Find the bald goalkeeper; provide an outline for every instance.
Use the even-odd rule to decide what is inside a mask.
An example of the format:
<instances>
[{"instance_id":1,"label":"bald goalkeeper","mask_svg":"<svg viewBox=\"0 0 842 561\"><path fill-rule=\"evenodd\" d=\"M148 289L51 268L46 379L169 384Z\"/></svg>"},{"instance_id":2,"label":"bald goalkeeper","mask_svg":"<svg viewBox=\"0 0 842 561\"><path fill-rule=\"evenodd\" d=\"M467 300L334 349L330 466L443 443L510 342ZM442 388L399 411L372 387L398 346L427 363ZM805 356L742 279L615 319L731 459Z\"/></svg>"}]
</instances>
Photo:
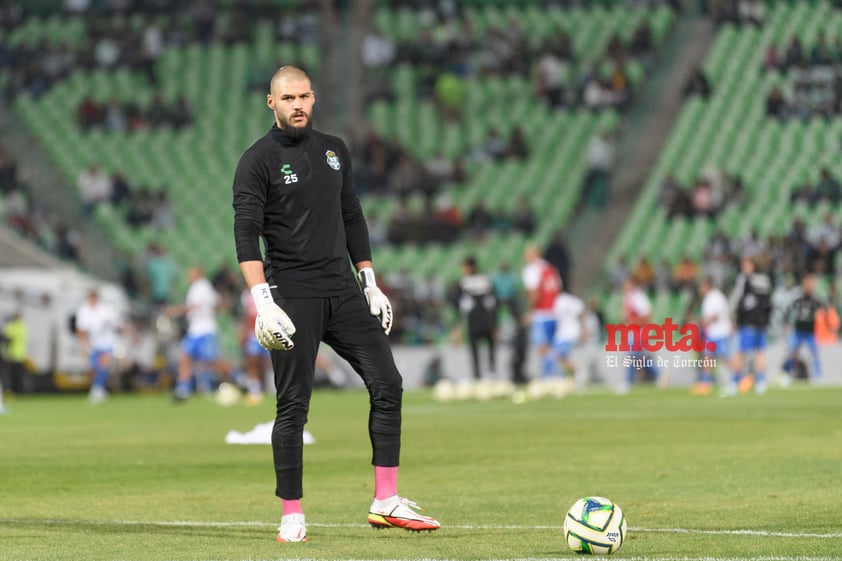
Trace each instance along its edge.
<instances>
[{"instance_id":1,"label":"bald goalkeeper","mask_svg":"<svg viewBox=\"0 0 842 561\"><path fill-rule=\"evenodd\" d=\"M387 336L393 323L390 301L376 285L366 222L352 182L351 157L343 140L313 129L311 117L316 98L307 74L297 67L282 66L271 79L267 103L274 116L274 126L243 153L236 170L233 187L234 229L238 261L258 311L255 329L260 344L271 351L276 387L276 417L272 437L277 496L282 500L282 516L277 538L279 542L299 542L308 539L302 504L303 429L307 419L319 344L323 341L349 362L364 382L370 396L369 430L374 470L374 498L367 521L377 527L397 527L418 531L439 529L437 520L417 513L419 506L396 493L401 437L402 378L395 365ZM264 239L265 256L261 254L259 239Z\"/></svg>"}]
</instances>

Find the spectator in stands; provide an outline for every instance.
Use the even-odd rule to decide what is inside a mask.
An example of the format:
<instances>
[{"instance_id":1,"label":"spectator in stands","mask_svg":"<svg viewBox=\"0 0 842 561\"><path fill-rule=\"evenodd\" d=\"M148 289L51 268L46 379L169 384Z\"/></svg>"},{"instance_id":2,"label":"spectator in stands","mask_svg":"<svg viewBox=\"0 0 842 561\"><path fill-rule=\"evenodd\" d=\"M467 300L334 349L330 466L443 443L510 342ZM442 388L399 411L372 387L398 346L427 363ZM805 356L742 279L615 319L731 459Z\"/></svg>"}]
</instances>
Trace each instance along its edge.
<instances>
[{"instance_id":1,"label":"spectator in stands","mask_svg":"<svg viewBox=\"0 0 842 561\"><path fill-rule=\"evenodd\" d=\"M406 201L400 201L387 226L388 236L388 241L396 246L400 246L409 242L415 241L415 236L414 232L417 228L417 219L411 214Z\"/></svg>"},{"instance_id":2,"label":"spectator in stands","mask_svg":"<svg viewBox=\"0 0 842 561\"><path fill-rule=\"evenodd\" d=\"M112 195L113 183L111 176L106 172L100 168L99 164L93 162L87 170L83 171L77 178L77 185L82 205L82 213L87 216L100 204L110 201Z\"/></svg>"},{"instance_id":3,"label":"spectator in stands","mask_svg":"<svg viewBox=\"0 0 842 561\"><path fill-rule=\"evenodd\" d=\"M619 255L616 260L612 265L608 273L610 288L615 292L621 291L627 278L631 273L625 257Z\"/></svg>"},{"instance_id":4,"label":"spectator in stands","mask_svg":"<svg viewBox=\"0 0 842 561\"><path fill-rule=\"evenodd\" d=\"M161 93L156 93L146 111L146 119L150 126L150 127L154 128L169 124L170 124L170 112L168 106L164 101Z\"/></svg>"},{"instance_id":5,"label":"spectator in stands","mask_svg":"<svg viewBox=\"0 0 842 561\"><path fill-rule=\"evenodd\" d=\"M531 236L535 230L536 224L536 220L534 210L529 200L526 196L519 196L514 210L511 216L510 221L511 226L517 231L521 232L527 236Z\"/></svg>"},{"instance_id":6,"label":"spectator in stands","mask_svg":"<svg viewBox=\"0 0 842 561\"><path fill-rule=\"evenodd\" d=\"M655 278L654 269L646 256L641 256L629 276L634 279L636 285L648 292L652 292L654 288L654 284Z\"/></svg>"},{"instance_id":7,"label":"spectator in stands","mask_svg":"<svg viewBox=\"0 0 842 561\"><path fill-rule=\"evenodd\" d=\"M739 0L738 7L739 22L746 23L759 27L763 25L764 17L764 5L762 0Z\"/></svg>"},{"instance_id":8,"label":"spectator in stands","mask_svg":"<svg viewBox=\"0 0 842 561\"><path fill-rule=\"evenodd\" d=\"M157 77L155 71L155 65L162 55L165 47L165 35L164 28L161 18L155 17L146 23L142 36L142 52L139 58L139 67L145 74L149 83L155 85L157 84Z\"/></svg>"},{"instance_id":9,"label":"spectator in stands","mask_svg":"<svg viewBox=\"0 0 842 561\"><path fill-rule=\"evenodd\" d=\"M587 168L582 187L582 200L591 206L598 208L604 208L607 202L611 178L616 159L616 149L613 132L603 131L592 138L588 145L586 154Z\"/></svg>"},{"instance_id":10,"label":"spectator in stands","mask_svg":"<svg viewBox=\"0 0 842 561\"><path fill-rule=\"evenodd\" d=\"M566 93L565 89L569 79L570 67L569 62L563 59L552 46L551 42L547 41L542 48L540 56L534 70L534 81L537 92L546 102L550 109L555 109L566 105Z\"/></svg>"},{"instance_id":11,"label":"spectator in stands","mask_svg":"<svg viewBox=\"0 0 842 561\"><path fill-rule=\"evenodd\" d=\"M698 264L689 257L685 255L673 268L672 272L671 287L673 291L678 292L684 290L694 290L699 278L699 269Z\"/></svg>"},{"instance_id":12,"label":"spectator in stands","mask_svg":"<svg viewBox=\"0 0 842 561\"><path fill-rule=\"evenodd\" d=\"M503 159L507 153L507 145L500 132L496 127L491 127L487 135L483 145L483 156L496 161Z\"/></svg>"},{"instance_id":13,"label":"spectator in stands","mask_svg":"<svg viewBox=\"0 0 842 561\"><path fill-rule=\"evenodd\" d=\"M764 54L763 67L766 71L780 70L783 66L781 56L778 51L777 47L774 43L770 43L767 47Z\"/></svg>"},{"instance_id":14,"label":"spectator in stands","mask_svg":"<svg viewBox=\"0 0 842 561\"><path fill-rule=\"evenodd\" d=\"M760 238L756 228L751 228L746 234L739 244L739 257L742 259L753 259L755 260L765 255L768 248L765 241Z\"/></svg>"},{"instance_id":15,"label":"spectator in stands","mask_svg":"<svg viewBox=\"0 0 842 561\"><path fill-rule=\"evenodd\" d=\"M166 190L162 187L153 195L154 199L152 205L152 213L150 219L150 225L154 228L161 230L172 230L175 226L175 210L169 199Z\"/></svg>"},{"instance_id":16,"label":"spectator in stands","mask_svg":"<svg viewBox=\"0 0 842 561\"><path fill-rule=\"evenodd\" d=\"M651 70L655 60L655 42L651 25L648 20L643 20L638 25L633 32L629 45L629 54L635 59L640 61L647 70Z\"/></svg>"},{"instance_id":17,"label":"spectator in stands","mask_svg":"<svg viewBox=\"0 0 842 561\"><path fill-rule=\"evenodd\" d=\"M670 289L673 278L673 269L670 265L667 259L662 259L655 268L654 283L654 288L655 292L662 292Z\"/></svg>"},{"instance_id":18,"label":"spectator in stands","mask_svg":"<svg viewBox=\"0 0 842 561\"><path fill-rule=\"evenodd\" d=\"M482 239L492 226L493 217L486 207L484 202L480 200L473 207L466 217L465 221L465 225L473 238L477 240Z\"/></svg>"},{"instance_id":19,"label":"spectator in stands","mask_svg":"<svg viewBox=\"0 0 842 561\"><path fill-rule=\"evenodd\" d=\"M808 235L809 243L814 249L819 247L822 242L830 248L835 248L842 243L842 232L833 212L827 212L823 218L822 222L810 231Z\"/></svg>"},{"instance_id":20,"label":"spectator in stands","mask_svg":"<svg viewBox=\"0 0 842 561\"><path fill-rule=\"evenodd\" d=\"M816 40L810 52L808 61L811 66L829 65L833 63L835 56L827 40L825 32L821 30L818 33Z\"/></svg>"},{"instance_id":21,"label":"spectator in stands","mask_svg":"<svg viewBox=\"0 0 842 561\"><path fill-rule=\"evenodd\" d=\"M453 161L445 157L442 151L438 150L432 158L425 161L421 164L425 173L431 181L441 184L453 180L454 172L454 165Z\"/></svg>"},{"instance_id":22,"label":"spectator in stands","mask_svg":"<svg viewBox=\"0 0 842 561\"><path fill-rule=\"evenodd\" d=\"M461 212L448 195L441 195L436 198L435 207L432 213L427 213L428 216L432 215L433 222L433 226L430 239L445 243L449 243L455 240L459 233L463 225L463 220Z\"/></svg>"},{"instance_id":23,"label":"spectator in stands","mask_svg":"<svg viewBox=\"0 0 842 561\"><path fill-rule=\"evenodd\" d=\"M126 131L128 127L128 120L123 106L116 97L112 97L104 109L104 114L103 123L106 131L121 133Z\"/></svg>"},{"instance_id":24,"label":"spectator in stands","mask_svg":"<svg viewBox=\"0 0 842 561\"><path fill-rule=\"evenodd\" d=\"M421 172L420 167L408 152L402 151L396 165L391 171L388 178L389 191L403 200L420 191L421 187Z\"/></svg>"},{"instance_id":25,"label":"spectator in stands","mask_svg":"<svg viewBox=\"0 0 842 561\"><path fill-rule=\"evenodd\" d=\"M512 130L509 140L506 152L509 157L519 160L527 159L528 155L528 149L525 132L521 126L515 126Z\"/></svg>"},{"instance_id":26,"label":"spectator in stands","mask_svg":"<svg viewBox=\"0 0 842 561\"><path fill-rule=\"evenodd\" d=\"M118 207L128 202L131 197L131 188L128 181L120 171L116 171L111 175L112 183L111 196L110 200L111 204Z\"/></svg>"},{"instance_id":27,"label":"spectator in stands","mask_svg":"<svg viewBox=\"0 0 842 561\"><path fill-rule=\"evenodd\" d=\"M689 218L693 215L694 211L693 205L690 192L687 188L680 187L674 192L667 209L667 214L670 219L681 218Z\"/></svg>"},{"instance_id":28,"label":"spectator in stands","mask_svg":"<svg viewBox=\"0 0 842 561\"><path fill-rule=\"evenodd\" d=\"M435 100L438 107L443 116L449 120L455 120L460 118L467 90L466 84L462 78L451 72L445 72L440 75L435 82L434 88Z\"/></svg>"},{"instance_id":29,"label":"spectator in stands","mask_svg":"<svg viewBox=\"0 0 842 561\"><path fill-rule=\"evenodd\" d=\"M791 37L784 54L784 66L788 69L806 64L807 59L801 42L797 35L793 34Z\"/></svg>"},{"instance_id":30,"label":"spectator in stands","mask_svg":"<svg viewBox=\"0 0 842 561\"><path fill-rule=\"evenodd\" d=\"M147 225L151 222L154 212L155 202L154 197L150 189L144 185L133 190L132 195L129 200L126 215L126 220L129 225L135 228L139 228Z\"/></svg>"},{"instance_id":31,"label":"spectator in stands","mask_svg":"<svg viewBox=\"0 0 842 561\"><path fill-rule=\"evenodd\" d=\"M102 124L104 117L104 110L91 95L87 95L81 102L77 110L77 123L82 130L87 132Z\"/></svg>"},{"instance_id":32,"label":"spectator in stands","mask_svg":"<svg viewBox=\"0 0 842 561\"><path fill-rule=\"evenodd\" d=\"M177 267L167 251L163 246L155 242L150 242L145 255L142 259L146 279L144 284L148 286L148 292L151 303L155 306L165 306L171 303L173 284L178 275Z\"/></svg>"},{"instance_id":33,"label":"spectator in stands","mask_svg":"<svg viewBox=\"0 0 842 561\"><path fill-rule=\"evenodd\" d=\"M825 201L837 206L842 198L842 186L838 180L833 176L828 168L826 167L821 169L819 182L815 190L815 202L819 203Z\"/></svg>"},{"instance_id":34,"label":"spectator in stands","mask_svg":"<svg viewBox=\"0 0 842 561\"><path fill-rule=\"evenodd\" d=\"M708 99L712 93L712 89L709 81L702 68L697 66L684 88L684 97L698 96L704 99Z\"/></svg>"},{"instance_id":35,"label":"spectator in stands","mask_svg":"<svg viewBox=\"0 0 842 561\"><path fill-rule=\"evenodd\" d=\"M561 278L566 291L572 290L572 259L563 230L557 230L553 235L550 241L545 248L543 255L544 260L554 266Z\"/></svg>"},{"instance_id":36,"label":"spectator in stands","mask_svg":"<svg viewBox=\"0 0 842 561\"><path fill-rule=\"evenodd\" d=\"M788 117L788 111L787 102L780 87L774 86L770 91L766 99L766 116L784 120Z\"/></svg>"},{"instance_id":37,"label":"spectator in stands","mask_svg":"<svg viewBox=\"0 0 842 561\"><path fill-rule=\"evenodd\" d=\"M794 186L790 193L790 201L794 204L802 203L803 204L812 204L815 199L815 193L813 188L808 181L803 183L804 184Z\"/></svg>"},{"instance_id":38,"label":"spectator in stands","mask_svg":"<svg viewBox=\"0 0 842 561\"><path fill-rule=\"evenodd\" d=\"M193 123L193 118L192 111L186 97L182 95L178 97L174 105L171 110L170 121L174 128L179 129L189 126Z\"/></svg>"},{"instance_id":39,"label":"spectator in stands","mask_svg":"<svg viewBox=\"0 0 842 561\"><path fill-rule=\"evenodd\" d=\"M658 192L658 203L660 207L666 209L670 208L673 200L678 192L682 187L673 174L667 174L663 179L660 184Z\"/></svg>"},{"instance_id":40,"label":"spectator in stands","mask_svg":"<svg viewBox=\"0 0 842 561\"><path fill-rule=\"evenodd\" d=\"M713 189L709 181L704 178L699 178L694 185L691 196L691 200L693 211L695 215L714 219L718 209L715 203Z\"/></svg>"}]
</instances>

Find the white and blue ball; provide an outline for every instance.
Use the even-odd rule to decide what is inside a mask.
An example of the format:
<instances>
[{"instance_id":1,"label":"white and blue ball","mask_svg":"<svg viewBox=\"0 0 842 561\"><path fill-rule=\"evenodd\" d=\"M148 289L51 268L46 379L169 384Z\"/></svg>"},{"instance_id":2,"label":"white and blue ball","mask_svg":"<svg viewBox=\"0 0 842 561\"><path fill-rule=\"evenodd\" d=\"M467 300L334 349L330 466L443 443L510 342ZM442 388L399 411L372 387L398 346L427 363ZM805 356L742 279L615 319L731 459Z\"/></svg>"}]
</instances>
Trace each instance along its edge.
<instances>
[{"instance_id":1,"label":"white and blue ball","mask_svg":"<svg viewBox=\"0 0 842 561\"><path fill-rule=\"evenodd\" d=\"M575 502L568 512L563 525L564 539L570 549L578 553L585 554L606 555L616 552L621 546L626 536L627 527L625 517L620 507L608 498L594 496L580 499Z\"/></svg>"}]
</instances>

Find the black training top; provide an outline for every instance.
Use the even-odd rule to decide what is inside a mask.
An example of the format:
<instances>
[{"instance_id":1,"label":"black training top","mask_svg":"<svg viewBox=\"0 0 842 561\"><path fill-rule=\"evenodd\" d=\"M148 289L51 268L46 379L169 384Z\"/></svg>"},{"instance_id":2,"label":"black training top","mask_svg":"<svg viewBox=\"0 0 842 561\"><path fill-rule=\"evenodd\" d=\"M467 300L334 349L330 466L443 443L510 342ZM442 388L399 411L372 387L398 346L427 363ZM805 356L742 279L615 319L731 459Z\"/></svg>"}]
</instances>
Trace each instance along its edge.
<instances>
[{"instance_id":1,"label":"black training top","mask_svg":"<svg viewBox=\"0 0 842 561\"><path fill-rule=\"evenodd\" d=\"M294 139L284 134L276 125L247 149L241 157L236 170L233 187L234 229L238 261L263 260L258 239L263 236L266 252L264 264L267 281L276 287L281 297L333 296L360 290L349 263L371 260L369 236L363 213L352 182L351 159L346 145L340 138L313 130L304 139Z\"/></svg>"}]
</instances>

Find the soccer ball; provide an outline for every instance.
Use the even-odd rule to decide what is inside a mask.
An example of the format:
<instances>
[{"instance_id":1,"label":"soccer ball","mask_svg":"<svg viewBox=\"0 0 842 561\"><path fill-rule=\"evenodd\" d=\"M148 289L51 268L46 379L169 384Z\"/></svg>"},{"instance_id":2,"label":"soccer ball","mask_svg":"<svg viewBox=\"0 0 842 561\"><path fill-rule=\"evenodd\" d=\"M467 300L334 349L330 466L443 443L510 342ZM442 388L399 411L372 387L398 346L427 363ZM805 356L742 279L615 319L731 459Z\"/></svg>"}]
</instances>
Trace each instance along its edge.
<instances>
[{"instance_id":1,"label":"soccer ball","mask_svg":"<svg viewBox=\"0 0 842 561\"><path fill-rule=\"evenodd\" d=\"M621 546L626 535L626 520L620 507L607 498L601 497L586 497L575 502L568 512L563 525L564 538L568 546L575 552L600 555L606 555L617 551Z\"/></svg>"},{"instance_id":2,"label":"soccer ball","mask_svg":"<svg viewBox=\"0 0 842 561\"><path fill-rule=\"evenodd\" d=\"M215 402L219 405L225 407L230 407L239 403L241 396L241 391L237 386L228 382L222 382L219 386L214 396Z\"/></svg>"}]
</instances>

